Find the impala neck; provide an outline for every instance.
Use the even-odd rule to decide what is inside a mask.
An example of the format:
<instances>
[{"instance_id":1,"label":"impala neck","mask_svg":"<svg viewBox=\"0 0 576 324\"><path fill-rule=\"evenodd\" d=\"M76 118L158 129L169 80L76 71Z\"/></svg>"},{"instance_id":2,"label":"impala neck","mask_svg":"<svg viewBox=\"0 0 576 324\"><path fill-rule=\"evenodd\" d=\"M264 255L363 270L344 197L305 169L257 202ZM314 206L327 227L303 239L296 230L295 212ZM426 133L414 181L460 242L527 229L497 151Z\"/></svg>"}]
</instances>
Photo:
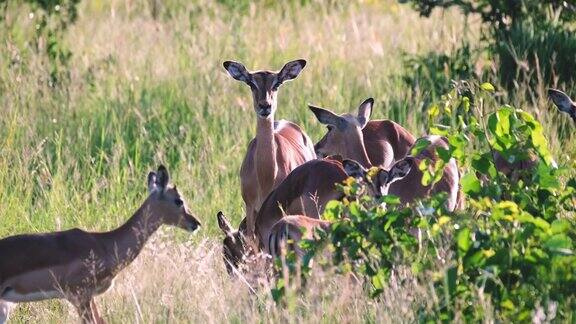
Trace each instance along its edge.
<instances>
[{"instance_id":1,"label":"impala neck","mask_svg":"<svg viewBox=\"0 0 576 324\"><path fill-rule=\"evenodd\" d=\"M264 198L272 188L278 170L276 158L276 149L277 149L274 136L274 120L273 115L271 117L266 119L258 118L257 121L256 147L255 162L258 183L260 188L260 192L264 194Z\"/></svg>"},{"instance_id":2,"label":"impala neck","mask_svg":"<svg viewBox=\"0 0 576 324\"><path fill-rule=\"evenodd\" d=\"M162 224L161 220L156 216L157 212L150 203L150 197L144 203L128 221L117 229L108 233L106 243L105 241L106 248L113 257L111 266L119 271L131 263L137 257L149 238Z\"/></svg>"}]
</instances>

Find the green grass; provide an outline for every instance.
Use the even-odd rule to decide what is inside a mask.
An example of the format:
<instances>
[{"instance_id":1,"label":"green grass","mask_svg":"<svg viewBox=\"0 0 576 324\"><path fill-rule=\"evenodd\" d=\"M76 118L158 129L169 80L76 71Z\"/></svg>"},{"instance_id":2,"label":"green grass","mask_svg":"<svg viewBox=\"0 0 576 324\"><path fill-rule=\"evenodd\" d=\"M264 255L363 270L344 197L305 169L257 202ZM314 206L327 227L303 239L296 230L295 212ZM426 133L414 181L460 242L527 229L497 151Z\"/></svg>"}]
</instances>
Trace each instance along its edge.
<instances>
[{"instance_id":1,"label":"green grass","mask_svg":"<svg viewBox=\"0 0 576 324\"><path fill-rule=\"evenodd\" d=\"M373 1L336 5L329 1L313 1L307 5L258 3L239 8L203 1L167 1L157 21L151 17L148 2L84 1L80 7L80 19L66 32L66 42L74 54L69 68L71 82L57 90L46 86L47 65L45 57L36 53L25 40L35 26L26 9L12 5L7 20L13 27L1 30L0 67L0 238L18 233L51 231L78 227L96 232L115 228L128 218L146 197L146 174L160 163L167 165L173 179L204 226L194 238L176 230L162 231L161 238L153 241L139 260L120 277L115 288L98 299L106 318L113 322L138 321L249 321L269 319L278 321L321 320L323 315L339 320L368 321L391 319L411 320L413 305L426 302L426 286L407 292L401 287L375 304L360 296L358 284L342 295L341 285L351 280L323 275L309 295L297 297L292 310L273 307L268 296L261 303L237 282L229 282L221 261L216 212L222 209L237 225L244 213L239 184L239 169L248 143L255 133L255 119L248 87L230 78L220 64L228 58L242 62L250 69L279 69L288 59L305 58L309 63L298 79L281 87L276 118L290 120L300 124L315 142L325 131L306 107L309 102L344 112L355 108L365 97L377 99L373 118L391 117L419 136L426 132L423 94L411 91L397 78L403 70L402 53L448 52L465 37L472 41L478 38L475 20L468 35L461 34L464 18L454 11L424 19L394 1ZM544 97L545 85L538 89L520 88L532 95L532 100L514 99L517 106L534 112L544 125L558 160L570 160L576 150L567 119L559 115ZM75 320L74 309L61 303L47 302L20 306L14 316L14 322Z\"/></svg>"}]
</instances>

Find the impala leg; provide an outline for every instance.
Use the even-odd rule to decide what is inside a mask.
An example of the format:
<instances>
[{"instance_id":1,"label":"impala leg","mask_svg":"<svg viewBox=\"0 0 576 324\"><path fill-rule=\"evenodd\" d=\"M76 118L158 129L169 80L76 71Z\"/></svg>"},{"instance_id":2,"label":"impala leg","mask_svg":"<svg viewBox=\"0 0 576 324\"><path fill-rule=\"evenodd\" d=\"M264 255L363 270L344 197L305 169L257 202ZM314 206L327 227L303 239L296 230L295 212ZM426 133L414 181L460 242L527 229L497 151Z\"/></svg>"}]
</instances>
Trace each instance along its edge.
<instances>
[{"instance_id":1,"label":"impala leg","mask_svg":"<svg viewBox=\"0 0 576 324\"><path fill-rule=\"evenodd\" d=\"M3 324L7 322L9 317L9 314L11 310L14 306L14 304L3 300L0 300L0 324Z\"/></svg>"},{"instance_id":2,"label":"impala leg","mask_svg":"<svg viewBox=\"0 0 576 324\"><path fill-rule=\"evenodd\" d=\"M100 315L94 300L93 298L90 302L90 306L92 310L95 319L95 323L100 324L105 324L106 322L104 320Z\"/></svg>"}]
</instances>

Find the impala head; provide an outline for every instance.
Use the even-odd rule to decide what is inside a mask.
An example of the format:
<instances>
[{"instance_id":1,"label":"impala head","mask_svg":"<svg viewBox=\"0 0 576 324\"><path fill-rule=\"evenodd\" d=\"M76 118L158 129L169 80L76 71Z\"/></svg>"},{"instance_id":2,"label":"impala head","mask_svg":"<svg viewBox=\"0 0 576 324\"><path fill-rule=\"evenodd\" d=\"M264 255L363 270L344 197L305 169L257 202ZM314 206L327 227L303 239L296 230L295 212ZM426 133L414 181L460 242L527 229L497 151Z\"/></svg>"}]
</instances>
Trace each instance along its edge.
<instances>
[{"instance_id":1,"label":"impala head","mask_svg":"<svg viewBox=\"0 0 576 324\"><path fill-rule=\"evenodd\" d=\"M366 169L356 161L347 159L343 161L343 167L348 176L351 176L358 179L361 179L368 184L372 194L377 198L388 194L389 187L392 183L401 179L408 175L415 162L412 157L407 157L395 163L389 170L385 170L382 168L378 168L376 172L372 172L368 169Z\"/></svg>"},{"instance_id":2,"label":"impala head","mask_svg":"<svg viewBox=\"0 0 576 324\"><path fill-rule=\"evenodd\" d=\"M336 154L343 156L343 158L351 158L350 149L364 146L362 130L366 125L370 118L374 101L371 97L361 103L356 114L347 114L338 115L329 110L310 105L309 108L317 118L319 122L327 126L327 132L324 136L315 146L316 154L320 157Z\"/></svg>"},{"instance_id":3,"label":"impala head","mask_svg":"<svg viewBox=\"0 0 576 324\"><path fill-rule=\"evenodd\" d=\"M306 65L306 61L300 58L299 60L291 61L285 64L283 68L278 72L266 71L260 71L250 72L240 63L232 61L224 61L223 66L234 79L244 82L251 88L255 112L259 118L267 119L273 116L277 105L277 93L280 86L284 83L296 78Z\"/></svg>"},{"instance_id":4,"label":"impala head","mask_svg":"<svg viewBox=\"0 0 576 324\"><path fill-rule=\"evenodd\" d=\"M169 175L167 170L164 166L160 165L157 171L148 173L148 188L149 192L148 205L151 210L153 215L157 215L162 223L168 225L176 226L192 232L199 228L200 223L189 211L183 198L178 191L176 187L169 184Z\"/></svg>"},{"instance_id":5,"label":"impala head","mask_svg":"<svg viewBox=\"0 0 576 324\"><path fill-rule=\"evenodd\" d=\"M549 89L548 94L551 99L560 111L569 114L576 123L576 103L573 102L567 94L559 90L553 89Z\"/></svg>"},{"instance_id":6,"label":"impala head","mask_svg":"<svg viewBox=\"0 0 576 324\"><path fill-rule=\"evenodd\" d=\"M233 274L233 269L237 268L249 251L248 242L241 230L234 230L230 223L220 210L217 215L218 225L225 235L223 242L223 255L226 268L229 274Z\"/></svg>"}]
</instances>

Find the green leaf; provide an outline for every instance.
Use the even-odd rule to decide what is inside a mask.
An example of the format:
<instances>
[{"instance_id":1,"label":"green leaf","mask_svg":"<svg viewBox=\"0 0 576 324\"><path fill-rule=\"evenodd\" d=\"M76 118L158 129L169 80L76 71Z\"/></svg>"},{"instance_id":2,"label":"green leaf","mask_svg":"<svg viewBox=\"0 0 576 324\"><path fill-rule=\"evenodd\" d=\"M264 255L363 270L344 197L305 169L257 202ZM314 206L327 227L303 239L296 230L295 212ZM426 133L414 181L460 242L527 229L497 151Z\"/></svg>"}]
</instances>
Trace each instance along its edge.
<instances>
[{"instance_id":1,"label":"green leaf","mask_svg":"<svg viewBox=\"0 0 576 324\"><path fill-rule=\"evenodd\" d=\"M386 195L381 197L381 202L385 203L388 205L399 205L401 202L400 198L398 196L392 195Z\"/></svg>"},{"instance_id":2,"label":"green leaf","mask_svg":"<svg viewBox=\"0 0 576 324\"><path fill-rule=\"evenodd\" d=\"M571 223L568 220L564 219L557 219L552 222L551 226L551 230L552 234L556 234L563 233L567 232L571 227Z\"/></svg>"},{"instance_id":3,"label":"green leaf","mask_svg":"<svg viewBox=\"0 0 576 324\"><path fill-rule=\"evenodd\" d=\"M566 253L570 254L572 253L571 248L572 250L572 240L567 235L563 234L556 234L551 237L544 243L544 247L545 247L552 251Z\"/></svg>"},{"instance_id":4,"label":"green leaf","mask_svg":"<svg viewBox=\"0 0 576 324\"><path fill-rule=\"evenodd\" d=\"M489 153L485 153L480 156L474 156L471 164L473 168L477 170L481 173L485 175L489 175L493 178L496 177L497 173L493 163L493 161L491 157L491 153L487 152Z\"/></svg>"},{"instance_id":5,"label":"green leaf","mask_svg":"<svg viewBox=\"0 0 576 324\"><path fill-rule=\"evenodd\" d=\"M470 230L467 228L465 228L458 232L457 237L457 244L459 252L463 255L469 250L472 244L471 238L470 235Z\"/></svg>"},{"instance_id":6,"label":"green leaf","mask_svg":"<svg viewBox=\"0 0 576 324\"><path fill-rule=\"evenodd\" d=\"M462 190L467 194L476 194L480 193L481 189L481 185L479 180L476 176L476 172L470 172L463 176L461 180Z\"/></svg>"},{"instance_id":7,"label":"green leaf","mask_svg":"<svg viewBox=\"0 0 576 324\"><path fill-rule=\"evenodd\" d=\"M436 149L436 151L438 155L441 159L443 161L446 163L450 162L449 161L452 157L450 149L446 149L440 146L439 145Z\"/></svg>"},{"instance_id":8,"label":"green leaf","mask_svg":"<svg viewBox=\"0 0 576 324\"><path fill-rule=\"evenodd\" d=\"M432 175L427 169L425 172L424 170L421 181L422 185L427 186L428 186L432 183L432 179L433 179Z\"/></svg>"},{"instance_id":9,"label":"green leaf","mask_svg":"<svg viewBox=\"0 0 576 324\"><path fill-rule=\"evenodd\" d=\"M503 301L500 304L501 307L507 309L511 311L515 310L515 306L511 300L507 299Z\"/></svg>"},{"instance_id":10,"label":"green leaf","mask_svg":"<svg viewBox=\"0 0 576 324\"><path fill-rule=\"evenodd\" d=\"M410 155L415 156L419 154L431 144L431 142L425 138L420 138L413 144Z\"/></svg>"},{"instance_id":11,"label":"green leaf","mask_svg":"<svg viewBox=\"0 0 576 324\"><path fill-rule=\"evenodd\" d=\"M495 87L490 83L488 82L484 82L486 83L482 83L480 86L481 89L487 92L493 92L495 91Z\"/></svg>"},{"instance_id":12,"label":"green leaf","mask_svg":"<svg viewBox=\"0 0 576 324\"><path fill-rule=\"evenodd\" d=\"M495 131L495 135L499 138L507 138L509 134L510 136L511 126L510 119L512 112L510 109L502 108L501 109L497 111L497 123Z\"/></svg>"}]
</instances>

